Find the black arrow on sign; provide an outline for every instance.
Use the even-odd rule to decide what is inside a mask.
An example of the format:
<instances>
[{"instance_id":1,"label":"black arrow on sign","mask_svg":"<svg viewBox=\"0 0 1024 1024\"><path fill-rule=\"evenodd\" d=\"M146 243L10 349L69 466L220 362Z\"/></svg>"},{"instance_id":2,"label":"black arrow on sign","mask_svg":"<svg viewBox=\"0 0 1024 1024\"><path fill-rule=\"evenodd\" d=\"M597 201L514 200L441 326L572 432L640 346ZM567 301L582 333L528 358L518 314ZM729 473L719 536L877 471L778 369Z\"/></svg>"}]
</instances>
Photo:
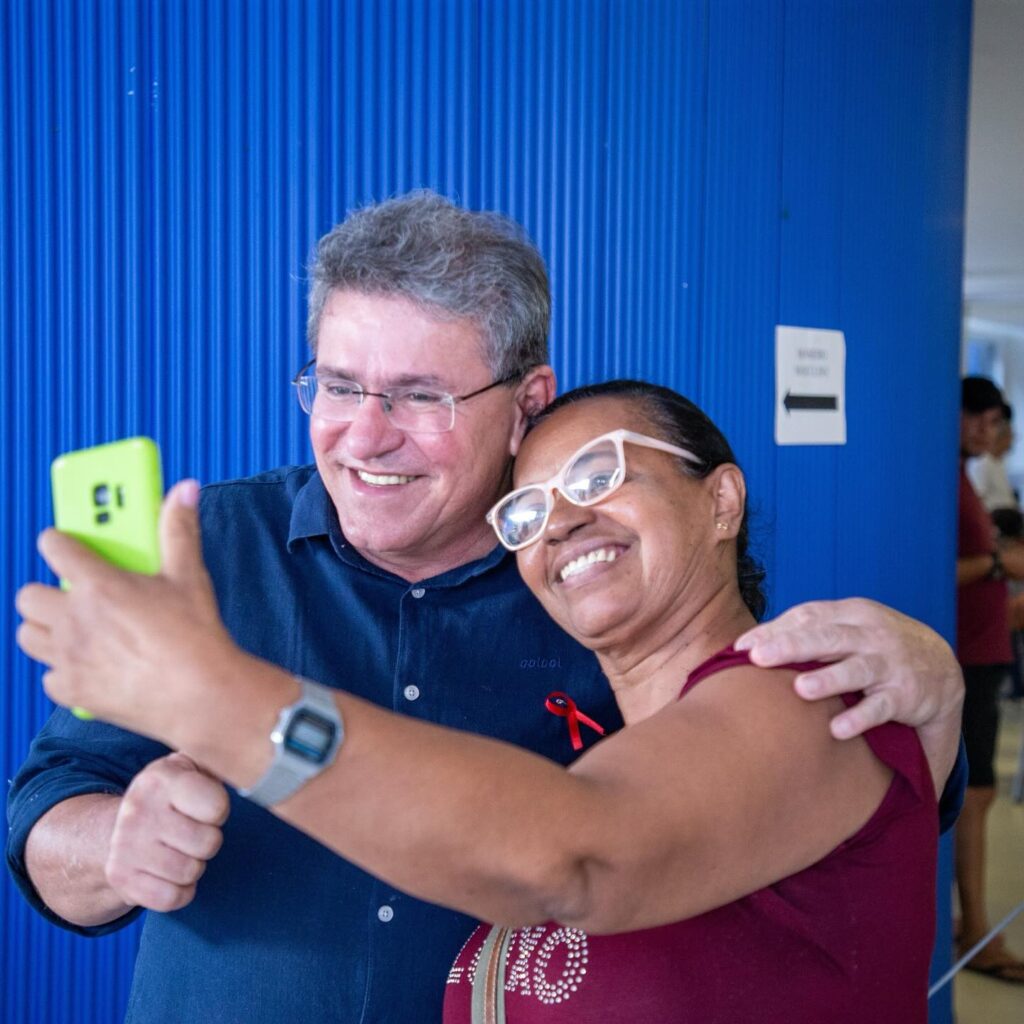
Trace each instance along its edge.
<instances>
[{"instance_id":1,"label":"black arrow on sign","mask_svg":"<svg viewBox=\"0 0 1024 1024\"><path fill-rule=\"evenodd\" d=\"M829 411L837 409L837 396L831 395L793 395L788 391L783 402L788 413L794 409L801 410Z\"/></svg>"}]
</instances>

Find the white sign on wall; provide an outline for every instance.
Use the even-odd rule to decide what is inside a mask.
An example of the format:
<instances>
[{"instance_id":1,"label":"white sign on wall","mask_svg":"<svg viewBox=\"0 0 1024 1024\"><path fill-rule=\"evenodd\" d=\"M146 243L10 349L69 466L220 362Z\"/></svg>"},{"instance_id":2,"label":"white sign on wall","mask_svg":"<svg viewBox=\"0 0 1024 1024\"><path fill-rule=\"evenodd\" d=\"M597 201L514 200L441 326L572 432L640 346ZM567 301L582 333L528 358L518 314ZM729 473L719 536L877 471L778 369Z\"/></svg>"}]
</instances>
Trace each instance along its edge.
<instances>
[{"instance_id":1,"label":"white sign on wall","mask_svg":"<svg viewBox=\"0 0 1024 1024\"><path fill-rule=\"evenodd\" d=\"M845 390L845 339L842 331L777 325L776 330L776 397L775 440L778 445L837 445L846 443Z\"/></svg>"}]
</instances>

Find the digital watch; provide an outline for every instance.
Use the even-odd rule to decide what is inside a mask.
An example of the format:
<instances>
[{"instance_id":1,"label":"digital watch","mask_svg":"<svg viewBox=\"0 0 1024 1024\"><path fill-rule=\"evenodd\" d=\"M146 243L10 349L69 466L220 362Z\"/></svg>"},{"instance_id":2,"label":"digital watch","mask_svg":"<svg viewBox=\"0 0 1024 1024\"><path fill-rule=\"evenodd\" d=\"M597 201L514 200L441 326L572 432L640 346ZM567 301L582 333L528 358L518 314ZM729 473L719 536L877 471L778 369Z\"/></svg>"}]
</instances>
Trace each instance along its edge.
<instances>
[{"instance_id":1,"label":"digital watch","mask_svg":"<svg viewBox=\"0 0 1024 1024\"><path fill-rule=\"evenodd\" d=\"M274 750L272 761L264 775L251 787L239 790L240 795L262 806L270 807L288 798L332 763L344 739L343 721L334 699L335 690L298 676L302 694L296 702L282 709L270 737Z\"/></svg>"}]
</instances>

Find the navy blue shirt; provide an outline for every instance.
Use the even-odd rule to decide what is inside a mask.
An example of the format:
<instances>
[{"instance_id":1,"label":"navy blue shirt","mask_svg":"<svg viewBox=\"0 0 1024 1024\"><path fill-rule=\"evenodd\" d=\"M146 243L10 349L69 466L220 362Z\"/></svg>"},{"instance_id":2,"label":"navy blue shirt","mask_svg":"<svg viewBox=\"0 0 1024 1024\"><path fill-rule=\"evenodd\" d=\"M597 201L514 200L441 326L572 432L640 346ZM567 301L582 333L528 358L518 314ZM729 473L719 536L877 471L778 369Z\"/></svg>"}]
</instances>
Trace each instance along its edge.
<instances>
[{"instance_id":1,"label":"navy blue shirt","mask_svg":"<svg viewBox=\"0 0 1024 1024\"><path fill-rule=\"evenodd\" d=\"M565 722L543 706L551 691L564 691L610 732L622 721L595 659L554 624L520 581L513 559L498 548L481 559L415 585L372 565L346 544L327 493L313 467L278 469L254 478L204 487L200 506L205 556L225 622L240 646L281 666L413 717L510 741L565 764L574 758ZM301 1021L305 1023L440 1021L447 970L476 924L469 918L414 899L376 880L265 811L233 794L223 847L209 865L191 905L175 913L146 915L127 1018L133 1024ZM83 934L100 935L122 926L139 912L93 930L71 926L44 907L24 871L24 843L33 825L50 807L72 796L94 792L121 793L143 765L168 751L160 745L99 722L83 723L59 708L38 736L10 791L7 858L15 880L30 902L49 920ZM963 792L962 773L946 795L946 821L953 821ZM583 727L586 747L598 737Z\"/></svg>"},{"instance_id":2,"label":"navy blue shirt","mask_svg":"<svg viewBox=\"0 0 1024 1024\"><path fill-rule=\"evenodd\" d=\"M225 622L238 644L259 657L413 717L508 740L565 764L575 758L565 720L544 709L551 691L566 691L588 715L610 731L621 726L621 717L595 659L554 624L519 579L514 559L498 547L484 558L414 585L370 564L345 542L328 495L314 467L279 469L254 478L204 487L200 506L205 556ZM256 805L233 795L222 848L207 868L191 905L171 914L149 913L144 924L127 1019L138 1024L204 1022L385 1022L440 1021L446 973L476 921L404 895L369 876ZM21 891L46 918L82 934L103 935L136 915L93 930L70 926L42 905L24 871L24 844L31 827L50 807L71 796L92 792L121 793L143 765L168 751L158 744L96 721L83 723L59 708L38 736L12 787L9 802L8 862ZM599 737L583 727L586 747Z\"/></svg>"}]
</instances>

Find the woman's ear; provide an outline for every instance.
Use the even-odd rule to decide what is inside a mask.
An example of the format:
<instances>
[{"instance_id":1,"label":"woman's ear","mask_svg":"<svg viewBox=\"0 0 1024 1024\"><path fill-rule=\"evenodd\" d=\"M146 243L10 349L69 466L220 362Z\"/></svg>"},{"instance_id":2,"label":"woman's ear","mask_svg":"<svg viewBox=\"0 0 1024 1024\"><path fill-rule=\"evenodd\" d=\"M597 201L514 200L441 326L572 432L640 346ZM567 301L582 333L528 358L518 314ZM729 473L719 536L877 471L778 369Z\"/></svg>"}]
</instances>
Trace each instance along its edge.
<instances>
[{"instance_id":1,"label":"woman's ear","mask_svg":"<svg viewBox=\"0 0 1024 1024\"><path fill-rule=\"evenodd\" d=\"M711 473L710 482L712 486L715 532L718 539L725 540L735 539L739 532L743 520L746 497L745 480L741 471L735 464L727 463L719 466Z\"/></svg>"},{"instance_id":2,"label":"woman's ear","mask_svg":"<svg viewBox=\"0 0 1024 1024\"><path fill-rule=\"evenodd\" d=\"M509 446L510 454L514 457L518 452L530 417L544 409L555 398L556 384L555 374L551 366L544 365L532 368L517 386L515 394L516 411Z\"/></svg>"}]
</instances>

